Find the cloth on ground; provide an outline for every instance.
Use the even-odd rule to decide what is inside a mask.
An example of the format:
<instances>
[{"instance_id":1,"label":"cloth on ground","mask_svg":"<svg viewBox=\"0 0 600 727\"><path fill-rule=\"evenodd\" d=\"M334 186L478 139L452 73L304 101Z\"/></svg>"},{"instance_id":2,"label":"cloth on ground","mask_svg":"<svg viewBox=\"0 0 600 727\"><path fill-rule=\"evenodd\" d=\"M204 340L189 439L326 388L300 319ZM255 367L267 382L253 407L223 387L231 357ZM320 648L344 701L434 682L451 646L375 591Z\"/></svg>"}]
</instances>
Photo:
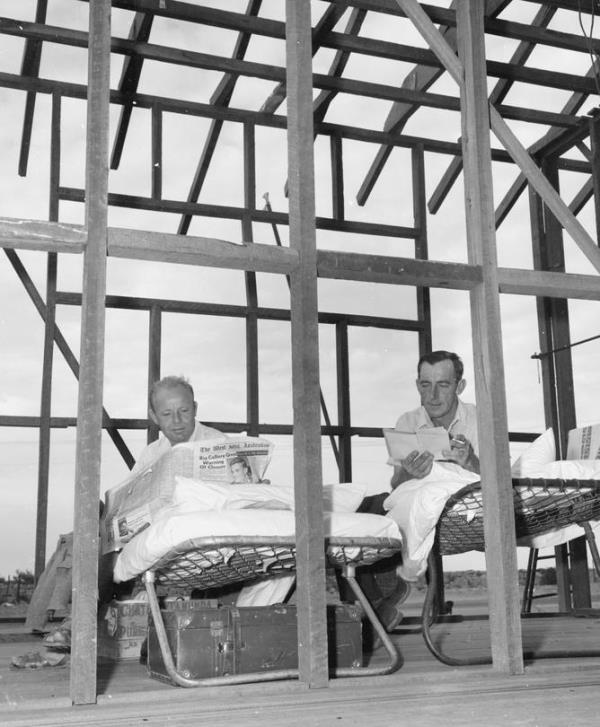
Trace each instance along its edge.
<instances>
[{"instance_id":1,"label":"cloth on ground","mask_svg":"<svg viewBox=\"0 0 600 727\"><path fill-rule=\"evenodd\" d=\"M72 563L73 533L59 536L56 550L51 557L36 586L27 610L25 625L27 630L44 633L50 630L48 622L48 612L52 612L57 617L63 617L70 613L70 608L72 581L71 575Z\"/></svg>"}]
</instances>

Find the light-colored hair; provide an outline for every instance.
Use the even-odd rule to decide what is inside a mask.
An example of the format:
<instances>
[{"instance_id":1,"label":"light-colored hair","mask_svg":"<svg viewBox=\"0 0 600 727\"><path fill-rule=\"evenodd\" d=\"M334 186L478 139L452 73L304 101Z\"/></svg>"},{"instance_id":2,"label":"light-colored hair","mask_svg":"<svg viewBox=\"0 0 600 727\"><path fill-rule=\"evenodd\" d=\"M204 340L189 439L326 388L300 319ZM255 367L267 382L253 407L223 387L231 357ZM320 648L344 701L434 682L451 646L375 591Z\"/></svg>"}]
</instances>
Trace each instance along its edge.
<instances>
[{"instance_id":1,"label":"light-colored hair","mask_svg":"<svg viewBox=\"0 0 600 727\"><path fill-rule=\"evenodd\" d=\"M150 389L149 394L148 401L150 409L156 414L153 403L154 397L159 390L171 388L182 387L189 392L194 401L195 397L193 389L188 379L183 376L172 376L166 376L153 384Z\"/></svg>"}]
</instances>

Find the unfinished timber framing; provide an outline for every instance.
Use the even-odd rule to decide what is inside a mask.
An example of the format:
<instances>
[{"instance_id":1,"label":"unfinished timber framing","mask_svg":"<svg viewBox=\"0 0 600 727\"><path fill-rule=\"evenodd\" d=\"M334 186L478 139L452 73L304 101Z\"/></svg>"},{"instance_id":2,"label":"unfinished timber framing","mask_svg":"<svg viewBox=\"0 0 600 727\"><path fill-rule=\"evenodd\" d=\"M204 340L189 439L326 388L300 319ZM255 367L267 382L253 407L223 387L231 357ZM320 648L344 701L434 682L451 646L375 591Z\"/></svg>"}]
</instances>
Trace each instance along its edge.
<instances>
[{"instance_id":1,"label":"unfinished timber framing","mask_svg":"<svg viewBox=\"0 0 600 727\"><path fill-rule=\"evenodd\" d=\"M0 33L24 40L21 74L0 72L0 86L24 93L25 107L18 172L27 173L37 94L50 95L52 106L48 221L0 217L0 246L45 324L40 416L0 415L0 426L36 427L40 432L35 566L38 576L45 563L50 441L51 429L77 425L74 585L74 629L70 697L75 705L96 701L97 527L102 427L106 429L129 467L134 460L118 430L147 428L149 440L158 434L145 419L114 419L103 407L105 309L140 310L148 314L148 386L161 375L162 316L165 312L244 319L247 368L246 422L210 422L224 431L246 431L251 434L293 434L297 540L300 680L309 688L322 688L328 683L321 487L322 436L330 436L342 482L352 478L352 436L381 436L380 428L354 426L350 404L350 329L360 326L414 333L419 354L433 348L430 291L436 288L469 291L484 491L486 544L494 668L513 675L523 672L508 441L532 438L530 433L508 432L500 315L501 293L537 297L541 350L569 346L568 298L600 302L600 278L564 272L563 229L596 271L600 271L599 226L599 118L576 115L590 95L598 94L596 61L585 75L528 67L527 61L537 46L598 53L600 42L549 28L556 12L593 14L594 0L530 1L538 10L528 26L501 18L511 0L456 0L446 9L411 0L329 0L318 22L313 23L310 0L286 0L285 22L261 15L261 1L249 0L245 13L171 0L95 0L89 3L89 32L47 25L47 1L38 0L34 23L0 17ZM237 305L106 295L106 263L111 258L244 270L246 305ZM394 150L409 149L413 224L348 220L344 149L349 142L373 145L375 157L357 192L357 203L365 206ZM294 419L286 424L261 421L259 393L259 321L290 322ZM320 311L317 294L318 278L415 287L415 316L389 317ZM168 199L163 196L164 115L177 113L210 120L186 199ZM228 122L243 126L243 206L199 202L223 127ZM428 260L427 212L438 213L461 172L464 177L468 263ZM256 207L256 131L266 129L286 131L289 213ZM138 92L146 61L217 72L222 76L208 104ZM150 114L150 195L111 192L108 169L119 167L134 110ZM151 43L157 18L235 30L237 39L231 58ZM562 448L575 419L571 357L542 359L546 423L557 430ZM529 193L534 270L498 267L495 234L525 190ZM61 125L65 100L85 101L88 112L85 187L67 186L61 178ZM80 84L40 77L42 45L88 48L88 82ZM561 550L561 605L590 605L585 547L580 540ZM386 255L326 249L317 243L319 231L409 240L415 256ZM340 95L392 102L381 130L328 121L328 111ZM455 141L404 134L407 121L423 107L461 112L461 137ZM77 417L52 417L51 388L55 345L80 383ZM360 33L370 13L409 19L427 43L427 48L368 38ZM414 64L399 87L344 76L350 59L361 56ZM330 419L319 384L319 326L335 328L337 421ZM107 226L109 207L170 213L178 218L177 234ZM558 112L505 104L507 93L516 81L570 92L571 96ZM331 215L316 215L314 141L327 139L331 174ZM290 309L260 306L256 273L287 276L290 288ZM189 234L194 216L236 221L243 243ZM273 88L258 111L231 106L237 84L246 78L270 82ZM57 306L81 306L81 349L77 360L55 322ZM285 68L245 59L253 37L286 43ZM82 293L57 289L57 264L63 254L83 257ZM519 173L497 209L493 210L493 163L498 161L513 164ZM22 250L47 255L45 298L39 293L18 253ZM485 34L518 41L509 63L486 60ZM446 155L450 162L430 197L426 198L425 155ZM570 205L561 198L557 176L562 170L586 176ZM506 121L551 127L526 149ZM60 222L60 202L85 203L85 225ZM129 38L111 37L112 10L132 13ZM334 51L328 73L313 73L313 58L320 48ZM456 83L455 97L428 90L446 72ZM576 215L593 198L596 226L593 236ZM117 90L109 87L111 56L125 56ZM271 225L278 245L256 239L254 224ZM109 135L109 105L121 110L111 151ZM288 228L290 247L279 244L278 225ZM491 148L490 129L503 147ZM487 93L488 77L497 79L490 97ZM576 147L584 158L565 155ZM286 100L286 114L275 113Z\"/></svg>"}]
</instances>

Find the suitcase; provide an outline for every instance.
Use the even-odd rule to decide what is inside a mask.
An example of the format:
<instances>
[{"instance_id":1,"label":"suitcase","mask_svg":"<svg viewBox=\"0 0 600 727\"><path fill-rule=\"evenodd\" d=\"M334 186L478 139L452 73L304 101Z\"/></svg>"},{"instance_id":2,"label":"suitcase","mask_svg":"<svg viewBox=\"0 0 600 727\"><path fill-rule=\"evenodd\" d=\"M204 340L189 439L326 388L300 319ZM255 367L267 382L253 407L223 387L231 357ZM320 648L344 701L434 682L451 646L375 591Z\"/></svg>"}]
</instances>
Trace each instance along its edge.
<instances>
[{"instance_id":1,"label":"suitcase","mask_svg":"<svg viewBox=\"0 0 600 727\"><path fill-rule=\"evenodd\" d=\"M262 607L247 607L221 606L208 609L203 603L192 600L169 604L167 609L161 611L175 667L185 678L198 679L228 675L298 668L296 606L280 604ZM362 616L360 608L352 603L327 606L327 625L330 667L360 667L362 663ZM148 634L147 671L151 677L171 683L163 661L154 624L150 617Z\"/></svg>"}]
</instances>

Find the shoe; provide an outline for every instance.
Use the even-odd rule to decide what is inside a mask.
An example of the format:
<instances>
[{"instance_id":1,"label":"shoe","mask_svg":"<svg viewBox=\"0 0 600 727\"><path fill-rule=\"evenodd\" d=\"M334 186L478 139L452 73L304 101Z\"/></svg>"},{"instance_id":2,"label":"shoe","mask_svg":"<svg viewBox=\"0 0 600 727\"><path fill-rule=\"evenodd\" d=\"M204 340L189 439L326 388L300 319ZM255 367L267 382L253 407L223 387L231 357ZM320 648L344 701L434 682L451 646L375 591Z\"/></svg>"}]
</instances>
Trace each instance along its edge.
<instances>
[{"instance_id":1,"label":"shoe","mask_svg":"<svg viewBox=\"0 0 600 727\"><path fill-rule=\"evenodd\" d=\"M27 652L26 654L12 657L11 662L11 666L17 668L22 668L35 669L44 667L59 666L66 664L69 657L65 654L55 654L47 653L43 655L38 652Z\"/></svg>"},{"instance_id":2,"label":"shoe","mask_svg":"<svg viewBox=\"0 0 600 727\"><path fill-rule=\"evenodd\" d=\"M401 604L406 600L411 591L411 587L409 583L398 577L396 585L392 593L380 600L374 607L374 609L387 634L393 632L403 619L403 613L400 608ZM379 648L382 644L381 639L375 630L373 630L372 641L372 650Z\"/></svg>"},{"instance_id":3,"label":"shoe","mask_svg":"<svg viewBox=\"0 0 600 727\"><path fill-rule=\"evenodd\" d=\"M389 602L385 599L376 610L377 615L386 632L391 633L400 624L403 619L403 613L400 609L400 605L395 602Z\"/></svg>"},{"instance_id":4,"label":"shoe","mask_svg":"<svg viewBox=\"0 0 600 727\"><path fill-rule=\"evenodd\" d=\"M44 637L43 642L44 646L48 649L61 652L70 652L71 644L71 618L66 618L63 622Z\"/></svg>"}]
</instances>

